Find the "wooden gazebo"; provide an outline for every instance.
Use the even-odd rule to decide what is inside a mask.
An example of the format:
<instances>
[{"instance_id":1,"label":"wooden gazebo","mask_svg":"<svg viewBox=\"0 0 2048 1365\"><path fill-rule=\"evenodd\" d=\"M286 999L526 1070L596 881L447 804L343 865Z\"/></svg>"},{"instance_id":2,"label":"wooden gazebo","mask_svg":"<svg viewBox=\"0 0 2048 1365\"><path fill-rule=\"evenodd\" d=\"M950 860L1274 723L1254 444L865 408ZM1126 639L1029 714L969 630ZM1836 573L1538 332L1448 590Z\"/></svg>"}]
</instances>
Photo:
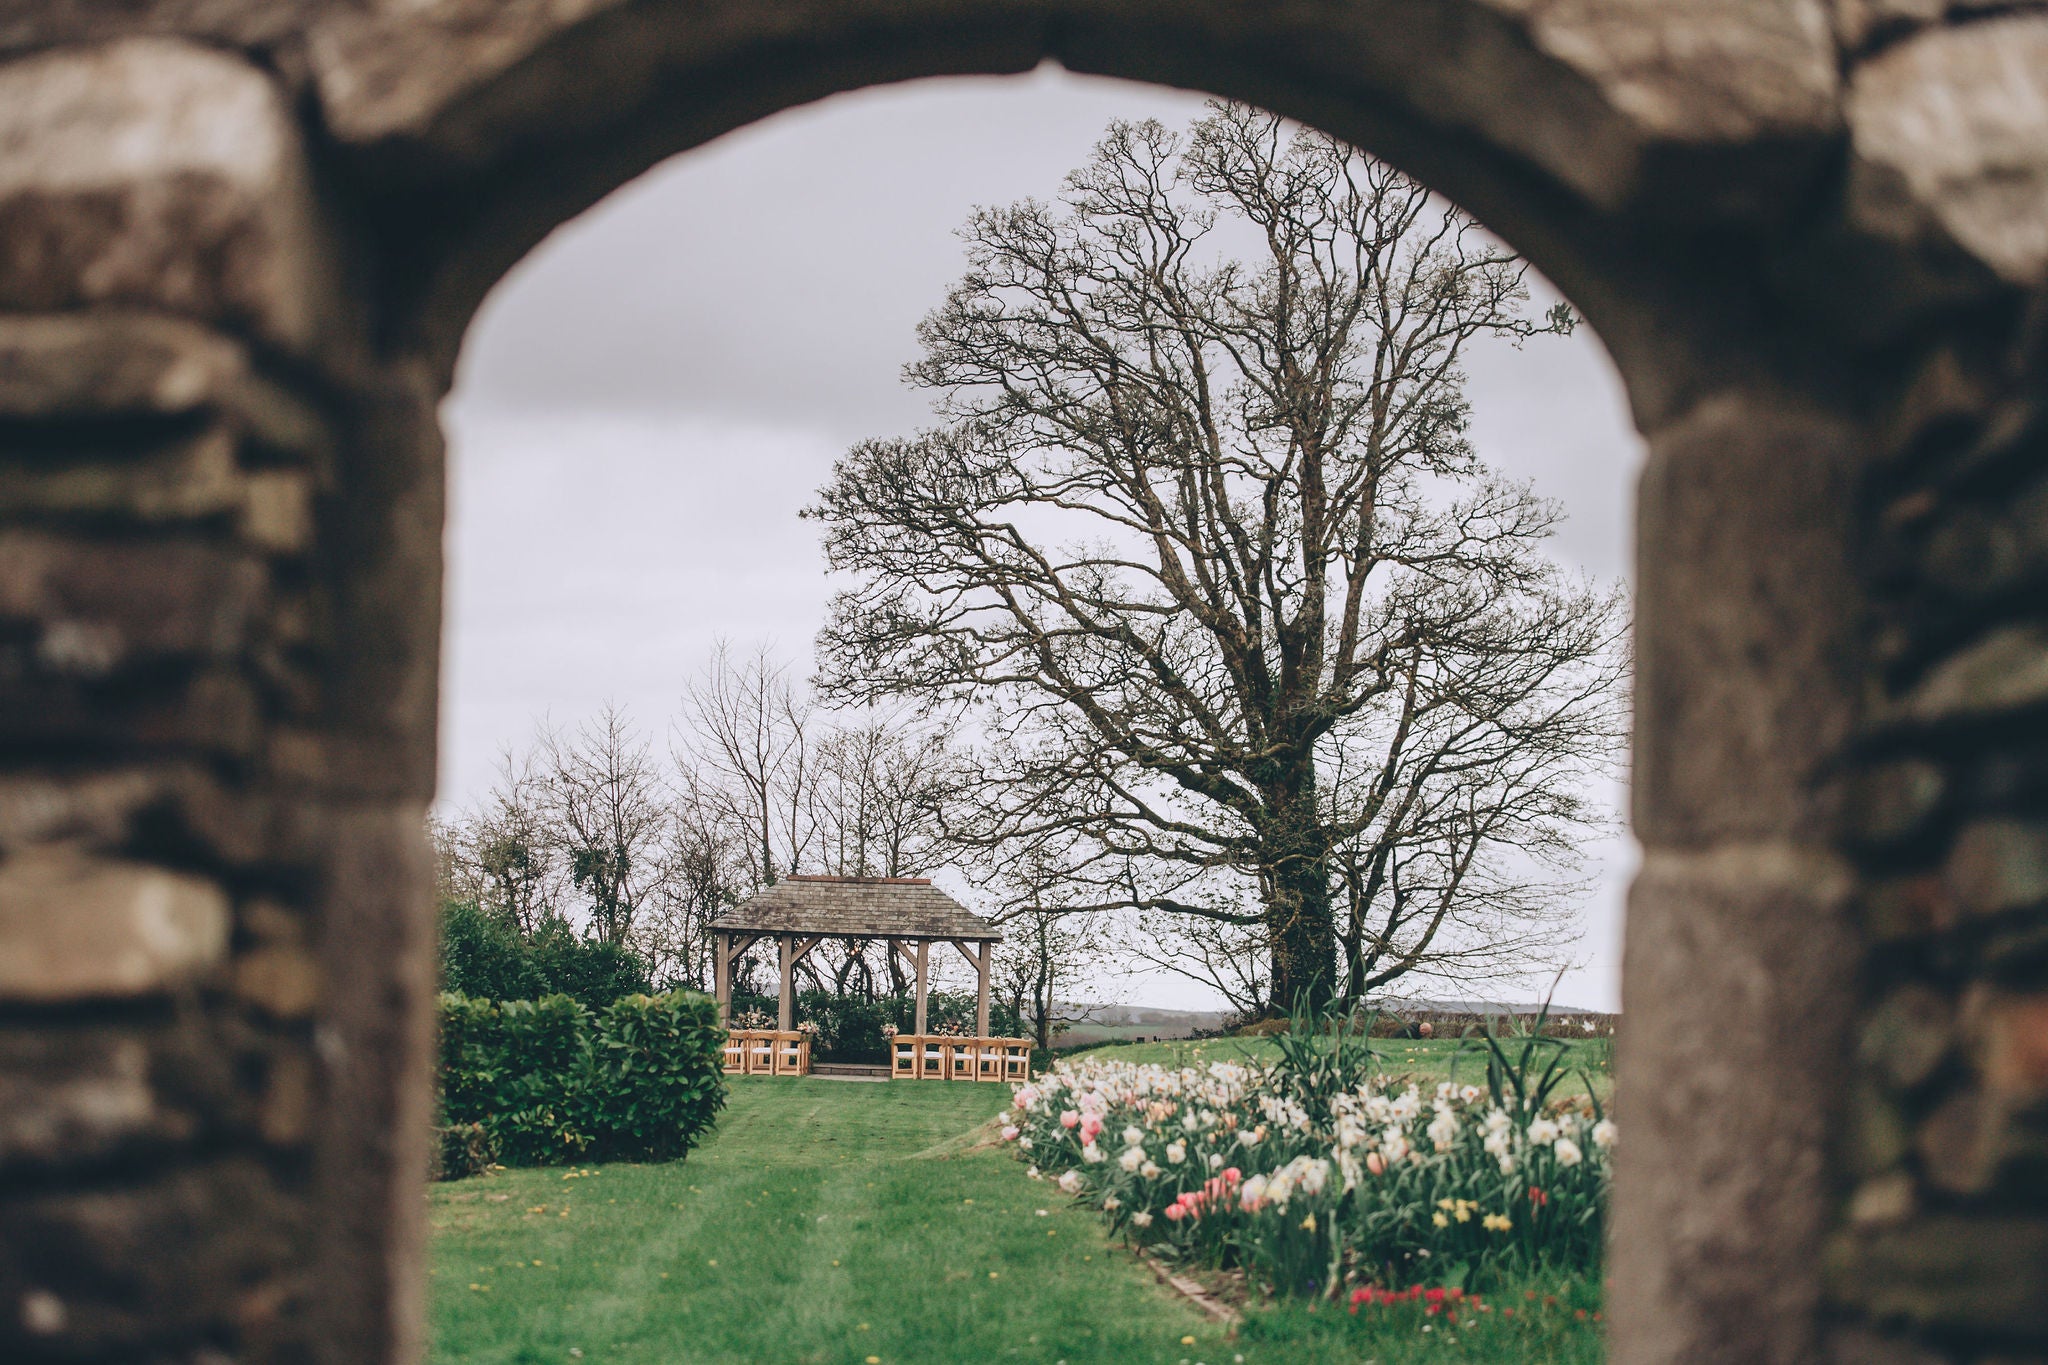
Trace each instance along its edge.
<instances>
[{"instance_id":1,"label":"wooden gazebo","mask_svg":"<svg viewBox=\"0 0 2048 1365\"><path fill-rule=\"evenodd\" d=\"M915 1034L925 1035L931 946L950 943L967 958L977 975L977 1034L988 1036L990 1024L990 973L992 948L1003 937L990 923L972 914L927 879L790 875L713 920L716 994L722 1023L729 1022L733 967L742 954L766 938L777 945L780 988L778 1023L782 1033L793 1029L794 971L803 958L828 939L883 939L913 969L915 980Z\"/></svg>"}]
</instances>

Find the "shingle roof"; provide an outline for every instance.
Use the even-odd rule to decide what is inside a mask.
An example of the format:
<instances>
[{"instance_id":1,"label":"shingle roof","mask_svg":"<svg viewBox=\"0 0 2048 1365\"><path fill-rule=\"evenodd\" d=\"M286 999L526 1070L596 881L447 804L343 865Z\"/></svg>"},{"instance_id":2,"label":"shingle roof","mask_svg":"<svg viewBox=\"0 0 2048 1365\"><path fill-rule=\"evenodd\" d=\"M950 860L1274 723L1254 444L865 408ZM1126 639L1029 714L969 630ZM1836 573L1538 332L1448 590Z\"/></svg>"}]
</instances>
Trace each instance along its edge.
<instances>
[{"instance_id":1,"label":"shingle roof","mask_svg":"<svg viewBox=\"0 0 2048 1365\"><path fill-rule=\"evenodd\" d=\"M1000 942L1002 935L992 924L972 914L925 878L880 878L792 876L762 890L712 921L713 929L757 932Z\"/></svg>"}]
</instances>

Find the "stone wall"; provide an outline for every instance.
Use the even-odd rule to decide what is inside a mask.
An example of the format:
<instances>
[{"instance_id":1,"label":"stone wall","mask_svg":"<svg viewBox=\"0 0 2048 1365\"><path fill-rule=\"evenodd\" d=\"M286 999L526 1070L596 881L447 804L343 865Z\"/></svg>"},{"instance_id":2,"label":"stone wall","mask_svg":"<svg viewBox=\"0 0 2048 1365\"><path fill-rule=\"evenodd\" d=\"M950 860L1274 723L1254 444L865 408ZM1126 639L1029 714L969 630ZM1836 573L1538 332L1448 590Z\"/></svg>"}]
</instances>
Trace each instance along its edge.
<instances>
[{"instance_id":1,"label":"stone wall","mask_svg":"<svg viewBox=\"0 0 2048 1365\"><path fill-rule=\"evenodd\" d=\"M435 405L482 292L547 230L661 157L796 102L886 79L1027 69L1040 60L1251 99L1387 154L1500 229L1578 302L1615 354L1652 452L1641 490L1635 825L1647 851L1629 919L1612 1349L1617 1361L2012 1361L2048 1356L2048 449L2041 284L2048 278L2048 12L1962 0L1336 0L1278 7L1258 0L445 0L0 0L0 1359L397 1362L417 1357L432 942L420 814L433 785L442 500Z\"/></svg>"}]
</instances>

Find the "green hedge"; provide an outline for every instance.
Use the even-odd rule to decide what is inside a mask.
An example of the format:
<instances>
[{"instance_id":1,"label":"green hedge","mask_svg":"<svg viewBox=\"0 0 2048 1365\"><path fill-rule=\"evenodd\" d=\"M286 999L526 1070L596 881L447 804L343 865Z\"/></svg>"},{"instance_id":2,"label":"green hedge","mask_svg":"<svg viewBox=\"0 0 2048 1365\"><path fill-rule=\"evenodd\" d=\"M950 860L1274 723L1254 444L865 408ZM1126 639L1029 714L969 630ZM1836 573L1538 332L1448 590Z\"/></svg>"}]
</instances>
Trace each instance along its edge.
<instances>
[{"instance_id":1,"label":"green hedge","mask_svg":"<svg viewBox=\"0 0 2048 1365\"><path fill-rule=\"evenodd\" d=\"M447 992L440 997L443 1170L452 1175L474 1167L479 1150L505 1165L542 1165L585 1160L667 1161L681 1158L711 1125L724 1102L723 1038L712 999L696 993L677 992L659 996L627 995L595 1014L566 995L498 1003Z\"/></svg>"},{"instance_id":2,"label":"green hedge","mask_svg":"<svg viewBox=\"0 0 2048 1365\"><path fill-rule=\"evenodd\" d=\"M652 990L647 962L623 947L587 940L561 920L548 919L530 936L468 902L442 903L440 932L442 989L477 998L496 1000L531 1000L555 994L568 995L595 1011L624 996Z\"/></svg>"}]
</instances>

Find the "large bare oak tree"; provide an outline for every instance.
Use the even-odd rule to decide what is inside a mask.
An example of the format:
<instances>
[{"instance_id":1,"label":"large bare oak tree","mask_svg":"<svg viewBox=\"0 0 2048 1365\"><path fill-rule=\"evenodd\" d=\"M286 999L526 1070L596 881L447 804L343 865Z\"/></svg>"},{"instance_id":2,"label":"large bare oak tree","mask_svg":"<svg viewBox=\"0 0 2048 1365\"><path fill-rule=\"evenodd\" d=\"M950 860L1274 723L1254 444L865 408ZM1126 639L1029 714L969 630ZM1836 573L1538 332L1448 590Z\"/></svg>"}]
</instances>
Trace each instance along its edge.
<instances>
[{"instance_id":1,"label":"large bare oak tree","mask_svg":"<svg viewBox=\"0 0 2048 1365\"><path fill-rule=\"evenodd\" d=\"M850 578L819 641L822 680L839 699L980 705L987 744L973 836L997 859L1066 851L1069 876L1096 889L1092 905L1162 913L1256 933L1265 958L1251 994L1266 1008L1382 984L1464 941L1472 886L1492 886L1488 913L1543 897L1508 869L1530 856L1568 869L1572 840L1600 817L1577 793L1617 746L1622 606L1613 592L1566 578L1543 553L1559 510L1489 470L1470 446L1461 359L1475 340L1570 330L1568 311L1531 316L1523 263L1412 181L1346 146L1243 107L1219 105L1183 135L1153 123L1114 125L1059 200L977 211L963 230L969 269L923 326L908 380L931 391L944 425L912 438L863 442L842 459L816 505L832 567Z\"/></svg>"}]
</instances>

